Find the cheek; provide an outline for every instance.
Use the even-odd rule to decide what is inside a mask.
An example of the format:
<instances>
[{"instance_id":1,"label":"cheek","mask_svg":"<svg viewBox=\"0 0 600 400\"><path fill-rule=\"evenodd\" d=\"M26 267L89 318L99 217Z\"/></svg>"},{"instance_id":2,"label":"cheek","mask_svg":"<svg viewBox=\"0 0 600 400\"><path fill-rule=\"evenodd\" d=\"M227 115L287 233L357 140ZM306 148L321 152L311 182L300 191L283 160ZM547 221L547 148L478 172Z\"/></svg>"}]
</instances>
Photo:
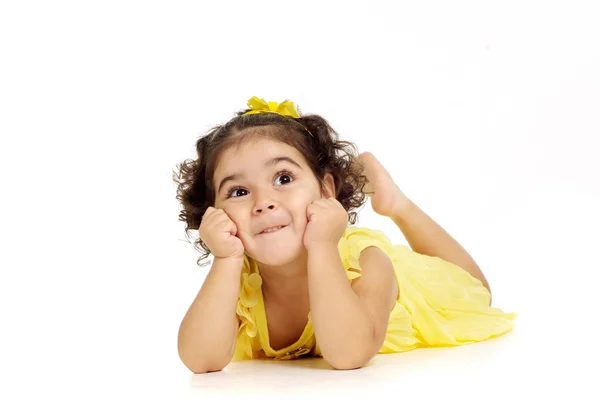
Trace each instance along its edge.
<instances>
[{"instance_id":1,"label":"cheek","mask_svg":"<svg viewBox=\"0 0 600 400\"><path fill-rule=\"evenodd\" d=\"M307 207L311 204L313 200L307 196L295 196L288 204L292 205L294 211L294 215L296 222L299 227L302 227L306 225L308 221L307 214Z\"/></svg>"},{"instance_id":2,"label":"cheek","mask_svg":"<svg viewBox=\"0 0 600 400\"><path fill-rule=\"evenodd\" d=\"M242 214L240 211L239 207L226 206L222 207L222 208L231 220L237 225L238 229L240 229L243 222Z\"/></svg>"}]
</instances>

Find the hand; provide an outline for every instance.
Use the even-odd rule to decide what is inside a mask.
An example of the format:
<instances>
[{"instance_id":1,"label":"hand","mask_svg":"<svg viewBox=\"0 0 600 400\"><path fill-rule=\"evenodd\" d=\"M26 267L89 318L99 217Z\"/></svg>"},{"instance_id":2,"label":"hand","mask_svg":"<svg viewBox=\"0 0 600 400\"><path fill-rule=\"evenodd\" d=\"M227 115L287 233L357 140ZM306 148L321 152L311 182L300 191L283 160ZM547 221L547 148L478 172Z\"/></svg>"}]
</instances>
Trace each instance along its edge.
<instances>
[{"instance_id":1,"label":"hand","mask_svg":"<svg viewBox=\"0 0 600 400\"><path fill-rule=\"evenodd\" d=\"M333 197L325 199L320 199L316 200L307 207L307 214L308 222L303 239L305 247L308 249L316 245L331 244L337 246L347 226L349 218L347 212L338 200Z\"/></svg>"},{"instance_id":2,"label":"hand","mask_svg":"<svg viewBox=\"0 0 600 400\"><path fill-rule=\"evenodd\" d=\"M208 207L203 217L199 230L200 237L210 250L214 257L221 258L243 258L244 252L244 247L242 241L236 236L237 232L237 226L222 209L217 209L213 207Z\"/></svg>"}]
</instances>

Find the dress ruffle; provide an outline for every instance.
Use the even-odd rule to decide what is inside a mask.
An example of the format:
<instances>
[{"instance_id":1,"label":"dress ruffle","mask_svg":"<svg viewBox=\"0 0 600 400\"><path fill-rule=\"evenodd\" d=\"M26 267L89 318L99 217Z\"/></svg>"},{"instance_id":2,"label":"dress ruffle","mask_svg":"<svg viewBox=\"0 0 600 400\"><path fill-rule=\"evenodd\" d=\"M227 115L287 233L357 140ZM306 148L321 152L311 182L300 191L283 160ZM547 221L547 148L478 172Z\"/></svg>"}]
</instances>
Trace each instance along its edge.
<instances>
[{"instance_id":1,"label":"dress ruffle","mask_svg":"<svg viewBox=\"0 0 600 400\"><path fill-rule=\"evenodd\" d=\"M251 308L256 306L259 301L260 291L262 284L262 279L257 271L252 271L251 264L245 255L241 276L241 283L239 300L238 300L236 312L240 320L240 325L237 338L236 349L234 356L234 360L247 359L252 358L252 346L251 344L252 338L256 337L258 331L256 322L251 312Z\"/></svg>"}]
</instances>

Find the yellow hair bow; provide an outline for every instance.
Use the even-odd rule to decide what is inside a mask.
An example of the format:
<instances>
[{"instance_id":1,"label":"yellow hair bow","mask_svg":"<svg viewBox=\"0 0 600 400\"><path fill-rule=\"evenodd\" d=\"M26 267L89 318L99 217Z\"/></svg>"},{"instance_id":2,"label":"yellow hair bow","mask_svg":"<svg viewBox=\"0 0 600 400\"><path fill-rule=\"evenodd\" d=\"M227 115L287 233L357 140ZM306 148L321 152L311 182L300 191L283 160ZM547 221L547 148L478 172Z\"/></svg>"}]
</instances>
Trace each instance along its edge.
<instances>
[{"instance_id":1,"label":"yellow hair bow","mask_svg":"<svg viewBox=\"0 0 600 400\"><path fill-rule=\"evenodd\" d=\"M275 113L279 114L283 116L288 116L294 118L301 118L296 108L296 106L292 101L286 100L279 104L276 102L267 102L255 96L253 96L247 103L252 110L245 113L244 115L248 114L269 113Z\"/></svg>"}]
</instances>

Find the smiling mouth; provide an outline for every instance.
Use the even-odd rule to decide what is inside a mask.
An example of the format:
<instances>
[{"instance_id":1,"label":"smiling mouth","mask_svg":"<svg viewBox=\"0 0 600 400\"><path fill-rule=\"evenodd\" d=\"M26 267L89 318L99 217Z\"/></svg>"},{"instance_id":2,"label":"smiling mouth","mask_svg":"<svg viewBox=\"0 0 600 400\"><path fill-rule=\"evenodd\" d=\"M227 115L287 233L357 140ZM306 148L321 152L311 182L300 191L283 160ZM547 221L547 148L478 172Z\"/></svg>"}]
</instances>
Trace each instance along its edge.
<instances>
[{"instance_id":1,"label":"smiling mouth","mask_svg":"<svg viewBox=\"0 0 600 400\"><path fill-rule=\"evenodd\" d=\"M277 232L282 229L286 227L285 225L281 226L266 229L259 233L262 235L263 234L267 234Z\"/></svg>"}]
</instances>

